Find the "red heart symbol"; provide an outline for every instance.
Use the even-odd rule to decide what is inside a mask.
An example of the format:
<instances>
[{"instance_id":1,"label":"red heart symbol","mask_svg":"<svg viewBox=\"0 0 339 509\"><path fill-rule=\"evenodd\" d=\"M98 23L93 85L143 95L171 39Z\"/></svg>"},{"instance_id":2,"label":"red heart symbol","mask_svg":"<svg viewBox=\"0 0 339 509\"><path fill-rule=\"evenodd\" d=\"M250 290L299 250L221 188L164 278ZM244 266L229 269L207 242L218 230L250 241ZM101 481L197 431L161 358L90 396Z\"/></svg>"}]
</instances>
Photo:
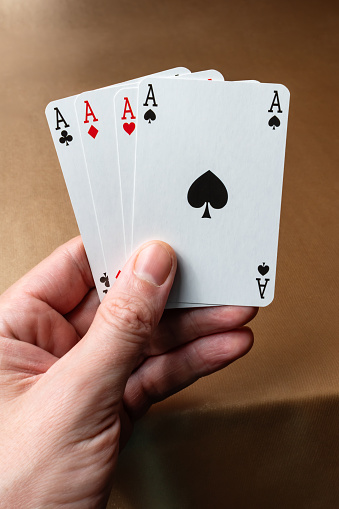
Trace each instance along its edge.
<instances>
[{"instance_id":1,"label":"red heart symbol","mask_svg":"<svg viewBox=\"0 0 339 509\"><path fill-rule=\"evenodd\" d=\"M123 129L130 135L132 134L135 128L135 123L133 122L129 123L124 123L123 125Z\"/></svg>"}]
</instances>

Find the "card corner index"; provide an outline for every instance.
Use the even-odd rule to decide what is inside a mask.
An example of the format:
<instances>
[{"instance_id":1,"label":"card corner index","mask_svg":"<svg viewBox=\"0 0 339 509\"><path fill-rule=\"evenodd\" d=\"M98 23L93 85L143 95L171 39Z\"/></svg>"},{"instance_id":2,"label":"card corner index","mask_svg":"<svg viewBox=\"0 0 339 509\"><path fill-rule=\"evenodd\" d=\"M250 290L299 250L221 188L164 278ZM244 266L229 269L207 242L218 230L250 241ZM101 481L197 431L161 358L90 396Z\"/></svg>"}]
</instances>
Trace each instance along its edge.
<instances>
[{"instance_id":1,"label":"card corner index","mask_svg":"<svg viewBox=\"0 0 339 509\"><path fill-rule=\"evenodd\" d=\"M272 294L266 299L261 299L259 304L256 305L261 308L265 308L270 305L273 301L275 297L275 286L274 284Z\"/></svg>"}]
</instances>

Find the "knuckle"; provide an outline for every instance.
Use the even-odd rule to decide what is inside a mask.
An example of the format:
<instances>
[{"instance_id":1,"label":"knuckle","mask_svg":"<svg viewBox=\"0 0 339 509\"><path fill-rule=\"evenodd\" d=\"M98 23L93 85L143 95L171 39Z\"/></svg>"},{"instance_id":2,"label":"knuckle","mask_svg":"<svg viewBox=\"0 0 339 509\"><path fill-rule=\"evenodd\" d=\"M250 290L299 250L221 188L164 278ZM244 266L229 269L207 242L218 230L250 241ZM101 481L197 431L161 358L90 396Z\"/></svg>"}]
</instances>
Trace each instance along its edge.
<instances>
[{"instance_id":1,"label":"knuckle","mask_svg":"<svg viewBox=\"0 0 339 509\"><path fill-rule=\"evenodd\" d=\"M100 307L102 317L109 326L119 330L121 332L130 336L146 337L150 336L154 327L154 315L149 305L145 300L127 295L120 295L118 296L104 301Z\"/></svg>"}]
</instances>

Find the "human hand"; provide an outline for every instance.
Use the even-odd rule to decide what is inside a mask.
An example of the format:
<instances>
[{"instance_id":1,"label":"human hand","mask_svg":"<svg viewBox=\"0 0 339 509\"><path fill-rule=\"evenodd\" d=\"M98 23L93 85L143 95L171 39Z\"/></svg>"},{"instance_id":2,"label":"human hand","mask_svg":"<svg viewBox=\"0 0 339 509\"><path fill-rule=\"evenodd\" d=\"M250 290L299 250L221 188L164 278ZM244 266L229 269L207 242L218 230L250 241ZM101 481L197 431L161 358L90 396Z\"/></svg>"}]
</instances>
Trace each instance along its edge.
<instances>
[{"instance_id":1,"label":"human hand","mask_svg":"<svg viewBox=\"0 0 339 509\"><path fill-rule=\"evenodd\" d=\"M119 440L126 441L132 429L133 422L144 414L152 404L182 389L201 377L217 371L246 353L252 347L253 337L249 328L237 329L255 316L257 308L227 306L223 307L163 311L175 275L176 257L169 245L160 242L148 243L132 255L100 306L81 239L77 237L59 248L3 294L0 298L0 455L1 459L0 494L0 507L35 509L66 506L70 508L104 507L108 499L119 450Z\"/></svg>"}]
</instances>

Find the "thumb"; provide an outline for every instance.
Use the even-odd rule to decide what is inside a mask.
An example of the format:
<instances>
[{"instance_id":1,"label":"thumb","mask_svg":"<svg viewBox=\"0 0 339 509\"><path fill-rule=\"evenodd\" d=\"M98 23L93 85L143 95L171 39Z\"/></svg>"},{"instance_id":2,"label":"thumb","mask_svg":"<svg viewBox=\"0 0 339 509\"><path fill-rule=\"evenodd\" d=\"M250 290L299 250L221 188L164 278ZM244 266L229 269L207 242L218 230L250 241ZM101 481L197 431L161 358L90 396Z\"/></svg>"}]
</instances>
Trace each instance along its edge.
<instances>
[{"instance_id":1,"label":"thumb","mask_svg":"<svg viewBox=\"0 0 339 509\"><path fill-rule=\"evenodd\" d=\"M142 360L154 330L157 326L161 317L174 279L176 268L176 257L174 251L169 245L159 241L154 241L143 245L128 261L110 290L100 305L90 328L85 336L69 353L78 366L82 366L79 373L86 373L87 385L91 379L90 385L95 384L98 391L109 388L110 393L118 399L122 397L127 381L131 373Z\"/></svg>"}]
</instances>

